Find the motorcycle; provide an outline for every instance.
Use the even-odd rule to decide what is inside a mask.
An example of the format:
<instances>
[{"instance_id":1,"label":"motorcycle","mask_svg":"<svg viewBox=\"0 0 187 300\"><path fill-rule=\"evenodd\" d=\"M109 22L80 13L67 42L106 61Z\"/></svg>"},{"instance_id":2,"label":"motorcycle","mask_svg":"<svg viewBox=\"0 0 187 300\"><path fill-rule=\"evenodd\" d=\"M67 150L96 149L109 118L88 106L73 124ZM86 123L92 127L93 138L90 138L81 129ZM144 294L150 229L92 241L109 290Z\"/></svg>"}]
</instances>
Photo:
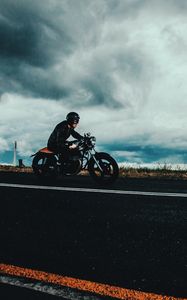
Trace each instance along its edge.
<instances>
[{"instance_id":1,"label":"motorcycle","mask_svg":"<svg viewBox=\"0 0 187 300\"><path fill-rule=\"evenodd\" d=\"M99 184L110 184L114 182L117 178L119 174L119 168L117 162L108 153L102 152L96 152L95 147L96 142L96 138L87 132L81 140L75 140L67 143L68 146L73 144L77 147L69 151L69 156L67 161L63 162L62 158L60 153L56 153L50 150L46 147L41 149L30 157L34 157L32 163L32 167L35 174L40 177L50 177L54 178L60 175L76 175L83 170L87 170L95 182Z\"/></svg>"}]
</instances>

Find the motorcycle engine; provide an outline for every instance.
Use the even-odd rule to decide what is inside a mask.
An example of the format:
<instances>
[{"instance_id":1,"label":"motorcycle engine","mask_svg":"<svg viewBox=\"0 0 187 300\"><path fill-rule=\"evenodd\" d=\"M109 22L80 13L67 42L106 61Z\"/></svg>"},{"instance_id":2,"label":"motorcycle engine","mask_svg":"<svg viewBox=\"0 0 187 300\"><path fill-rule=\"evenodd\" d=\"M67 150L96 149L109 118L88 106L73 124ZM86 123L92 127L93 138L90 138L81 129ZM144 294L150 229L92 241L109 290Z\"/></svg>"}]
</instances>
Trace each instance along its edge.
<instances>
[{"instance_id":1,"label":"motorcycle engine","mask_svg":"<svg viewBox=\"0 0 187 300\"><path fill-rule=\"evenodd\" d=\"M81 160L76 158L76 159L72 157L73 158L71 158L65 163L64 170L65 175L75 175L79 173L81 169Z\"/></svg>"}]
</instances>

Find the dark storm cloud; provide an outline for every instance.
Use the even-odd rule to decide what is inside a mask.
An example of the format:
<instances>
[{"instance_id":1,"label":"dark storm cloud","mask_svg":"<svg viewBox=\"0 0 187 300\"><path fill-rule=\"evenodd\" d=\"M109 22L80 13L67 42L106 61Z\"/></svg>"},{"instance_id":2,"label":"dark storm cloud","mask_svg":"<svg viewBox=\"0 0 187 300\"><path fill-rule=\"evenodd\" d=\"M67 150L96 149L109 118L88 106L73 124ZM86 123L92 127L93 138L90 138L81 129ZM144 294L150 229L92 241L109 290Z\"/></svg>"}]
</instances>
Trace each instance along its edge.
<instances>
[{"instance_id":1,"label":"dark storm cloud","mask_svg":"<svg viewBox=\"0 0 187 300\"><path fill-rule=\"evenodd\" d=\"M71 43L70 39L63 30L63 25L60 29L55 23L55 15L50 20L50 12L46 9L50 7L50 2L46 0L45 5L41 5L38 1L32 1L28 0L26 1L0 0L0 39L1 43L0 54L3 57L13 59L17 59L18 62L24 62L31 65L42 66L47 66L55 61L55 50L61 45L61 51L65 53L69 53Z\"/></svg>"},{"instance_id":2,"label":"dark storm cloud","mask_svg":"<svg viewBox=\"0 0 187 300\"><path fill-rule=\"evenodd\" d=\"M178 1L174 0L165 1L145 0L102 0L98 1L52 0L39 1L35 0L0 0L0 94L7 92L12 92L36 97L56 99L64 99L70 103L75 101L79 105L82 100L86 106L102 104L116 109L129 104L127 93L123 92L124 96L120 102L116 93L113 75L116 71L119 77L123 80L124 84L128 83L132 90L138 88L145 98L145 89L144 80L149 87L149 72L154 70L149 70L150 60L141 49L141 42L134 41L131 46L128 45L129 33L124 21L135 20L141 15L149 15L154 11L158 13L182 13L187 7L187 2L183 0ZM78 90L83 90L88 96L75 100ZM54 69L56 65L60 65L60 72L55 73ZM89 52L90 58L86 62L84 58L84 51L86 56ZM131 33L137 27L132 23ZM68 65L69 61L72 57L76 58ZM82 73L76 70L83 67ZM121 31L116 28L122 24ZM112 32L115 25L116 31Z\"/></svg>"},{"instance_id":3,"label":"dark storm cloud","mask_svg":"<svg viewBox=\"0 0 187 300\"><path fill-rule=\"evenodd\" d=\"M45 5L42 6L38 1L19 1L1 0L0 3L0 63L1 67L0 72L0 80L1 82L0 93L11 92L26 94L38 97L42 97L58 99L67 94L64 88L58 86L53 77L51 78L49 74L39 75L38 69L48 72L51 66L56 63L59 55L58 48L60 47L61 55L66 55L71 52L71 47L72 43L70 38L64 33L63 28L59 28L50 18L50 2L46 1Z\"/></svg>"},{"instance_id":4,"label":"dark storm cloud","mask_svg":"<svg viewBox=\"0 0 187 300\"><path fill-rule=\"evenodd\" d=\"M112 96L113 92L113 84L111 78L106 76L107 75L100 76L99 74L95 77L95 81L90 78L90 80L85 79L82 85L89 93L90 95L88 105L100 105L104 104L109 106L110 107L117 108L124 107Z\"/></svg>"},{"instance_id":5,"label":"dark storm cloud","mask_svg":"<svg viewBox=\"0 0 187 300\"><path fill-rule=\"evenodd\" d=\"M2 63L0 58L1 69L0 73L1 81L3 81L3 85L0 86L0 94L3 94L5 92L11 92L25 95L37 98L39 97L44 98L59 99L63 97L68 95L69 91L64 87L57 84L54 79L49 76L45 67L46 72L38 72L38 70L27 64L23 62L19 64L14 60L12 58L12 64L8 63L4 59Z\"/></svg>"},{"instance_id":6,"label":"dark storm cloud","mask_svg":"<svg viewBox=\"0 0 187 300\"><path fill-rule=\"evenodd\" d=\"M130 161L140 162L159 161L168 157L176 157L175 162L186 158L185 151L187 145L186 132L187 128L186 117L187 104L186 99L186 80L187 76L186 59L186 18L187 0L41 0L0 0L0 108L3 112L0 121L0 148L5 150L10 149L10 143L15 140L15 132L22 142L22 153L29 153L41 139L45 128L49 128L50 121L56 123L70 110L79 110L81 117L81 130L89 130L97 136L99 146L104 147L105 151L119 154L119 159L125 160L125 154ZM39 123L33 121L33 116ZM46 132L45 138L50 133ZM10 122L12 129L10 133ZM32 100L37 97L37 101Z\"/></svg>"},{"instance_id":7,"label":"dark storm cloud","mask_svg":"<svg viewBox=\"0 0 187 300\"><path fill-rule=\"evenodd\" d=\"M140 69L141 61L138 61L122 49L122 55L116 48L110 53L107 44L101 42L100 39L103 27L112 16L119 13L120 7L124 7L123 1L116 1L117 5L112 1L102 1L94 3L85 0L78 2L74 0L67 1L65 0L48 0L44 1L28 0L0 0L0 83L0 95L6 92L11 93L11 92L34 97L57 99L63 99L71 104L75 102L78 105L82 104L86 106L103 105L117 109L127 105L126 100L123 104L117 99L113 77L112 63L114 62L119 72L124 77L130 76L132 78L142 74ZM125 1L125 8L128 15L128 10L137 10L138 1L133 1L133 5ZM93 51L93 57L88 61L84 61L84 50L86 54ZM83 90L88 96L82 97L78 100L77 95L79 90ZM59 64L60 72L55 73L54 67ZM75 61L68 65L67 61L71 59L75 55ZM77 67L83 67L83 73L77 72ZM85 76L84 69L90 68ZM100 53L96 46L101 50L101 59ZM131 48L129 51L135 51Z\"/></svg>"}]
</instances>

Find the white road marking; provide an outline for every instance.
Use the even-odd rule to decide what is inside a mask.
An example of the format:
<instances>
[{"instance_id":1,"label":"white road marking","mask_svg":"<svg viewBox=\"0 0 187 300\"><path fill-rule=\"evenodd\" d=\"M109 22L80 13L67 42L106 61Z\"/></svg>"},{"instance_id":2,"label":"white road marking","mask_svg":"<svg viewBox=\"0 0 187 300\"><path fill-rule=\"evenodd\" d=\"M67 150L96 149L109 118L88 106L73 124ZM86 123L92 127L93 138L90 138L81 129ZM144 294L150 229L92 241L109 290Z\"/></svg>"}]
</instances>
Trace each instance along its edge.
<instances>
[{"instance_id":1,"label":"white road marking","mask_svg":"<svg viewBox=\"0 0 187 300\"><path fill-rule=\"evenodd\" d=\"M44 293L56 296L61 297L64 299L75 300L81 299L82 300L101 300L101 297L93 295L90 294L83 291L79 291L72 288L60 286L52 284L50 284L39 282L32 282L30 279L29 283L27 280L23 278L4 276L0 276L0 283L2 283L20 287L25 288Z\"/></svg>"},{"instance_id":2,"label":"white road marking","mask_svg":"<svg viewBox=\"0 0 187 300\"><path fill-rule=\"evenodd\" d=\"M155 192L135 191L118 190L104 189L95 189L87 188L69 187L49 186L28 185L18 184L4 183L0 183L0 187L18 188L29 189L48 190L62 191L73 192L78 192L97 193L111 194L130 195L150 196L163 197L174 197L187 198L187 193L171 193Z\"/></svg>"}]
</instances>

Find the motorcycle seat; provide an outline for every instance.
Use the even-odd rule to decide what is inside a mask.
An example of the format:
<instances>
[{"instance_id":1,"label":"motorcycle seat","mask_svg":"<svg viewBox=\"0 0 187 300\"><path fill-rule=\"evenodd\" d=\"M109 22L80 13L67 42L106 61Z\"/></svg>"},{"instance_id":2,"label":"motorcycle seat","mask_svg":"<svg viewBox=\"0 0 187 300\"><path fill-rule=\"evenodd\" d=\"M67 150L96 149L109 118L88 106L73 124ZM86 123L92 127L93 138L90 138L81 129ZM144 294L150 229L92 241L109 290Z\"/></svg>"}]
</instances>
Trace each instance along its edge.
<instances>
[{"instance_id":1,"label":"motorcycle seat","mask_svg":"<svg viewBox=\"0 0 187 300\"><path fill-rule=\"evenodd\" d=\"M54 154L54 152L50 150L46 147L43 148L38 151L40 152L50 154Z\"/></svg>"}]
</instances>

